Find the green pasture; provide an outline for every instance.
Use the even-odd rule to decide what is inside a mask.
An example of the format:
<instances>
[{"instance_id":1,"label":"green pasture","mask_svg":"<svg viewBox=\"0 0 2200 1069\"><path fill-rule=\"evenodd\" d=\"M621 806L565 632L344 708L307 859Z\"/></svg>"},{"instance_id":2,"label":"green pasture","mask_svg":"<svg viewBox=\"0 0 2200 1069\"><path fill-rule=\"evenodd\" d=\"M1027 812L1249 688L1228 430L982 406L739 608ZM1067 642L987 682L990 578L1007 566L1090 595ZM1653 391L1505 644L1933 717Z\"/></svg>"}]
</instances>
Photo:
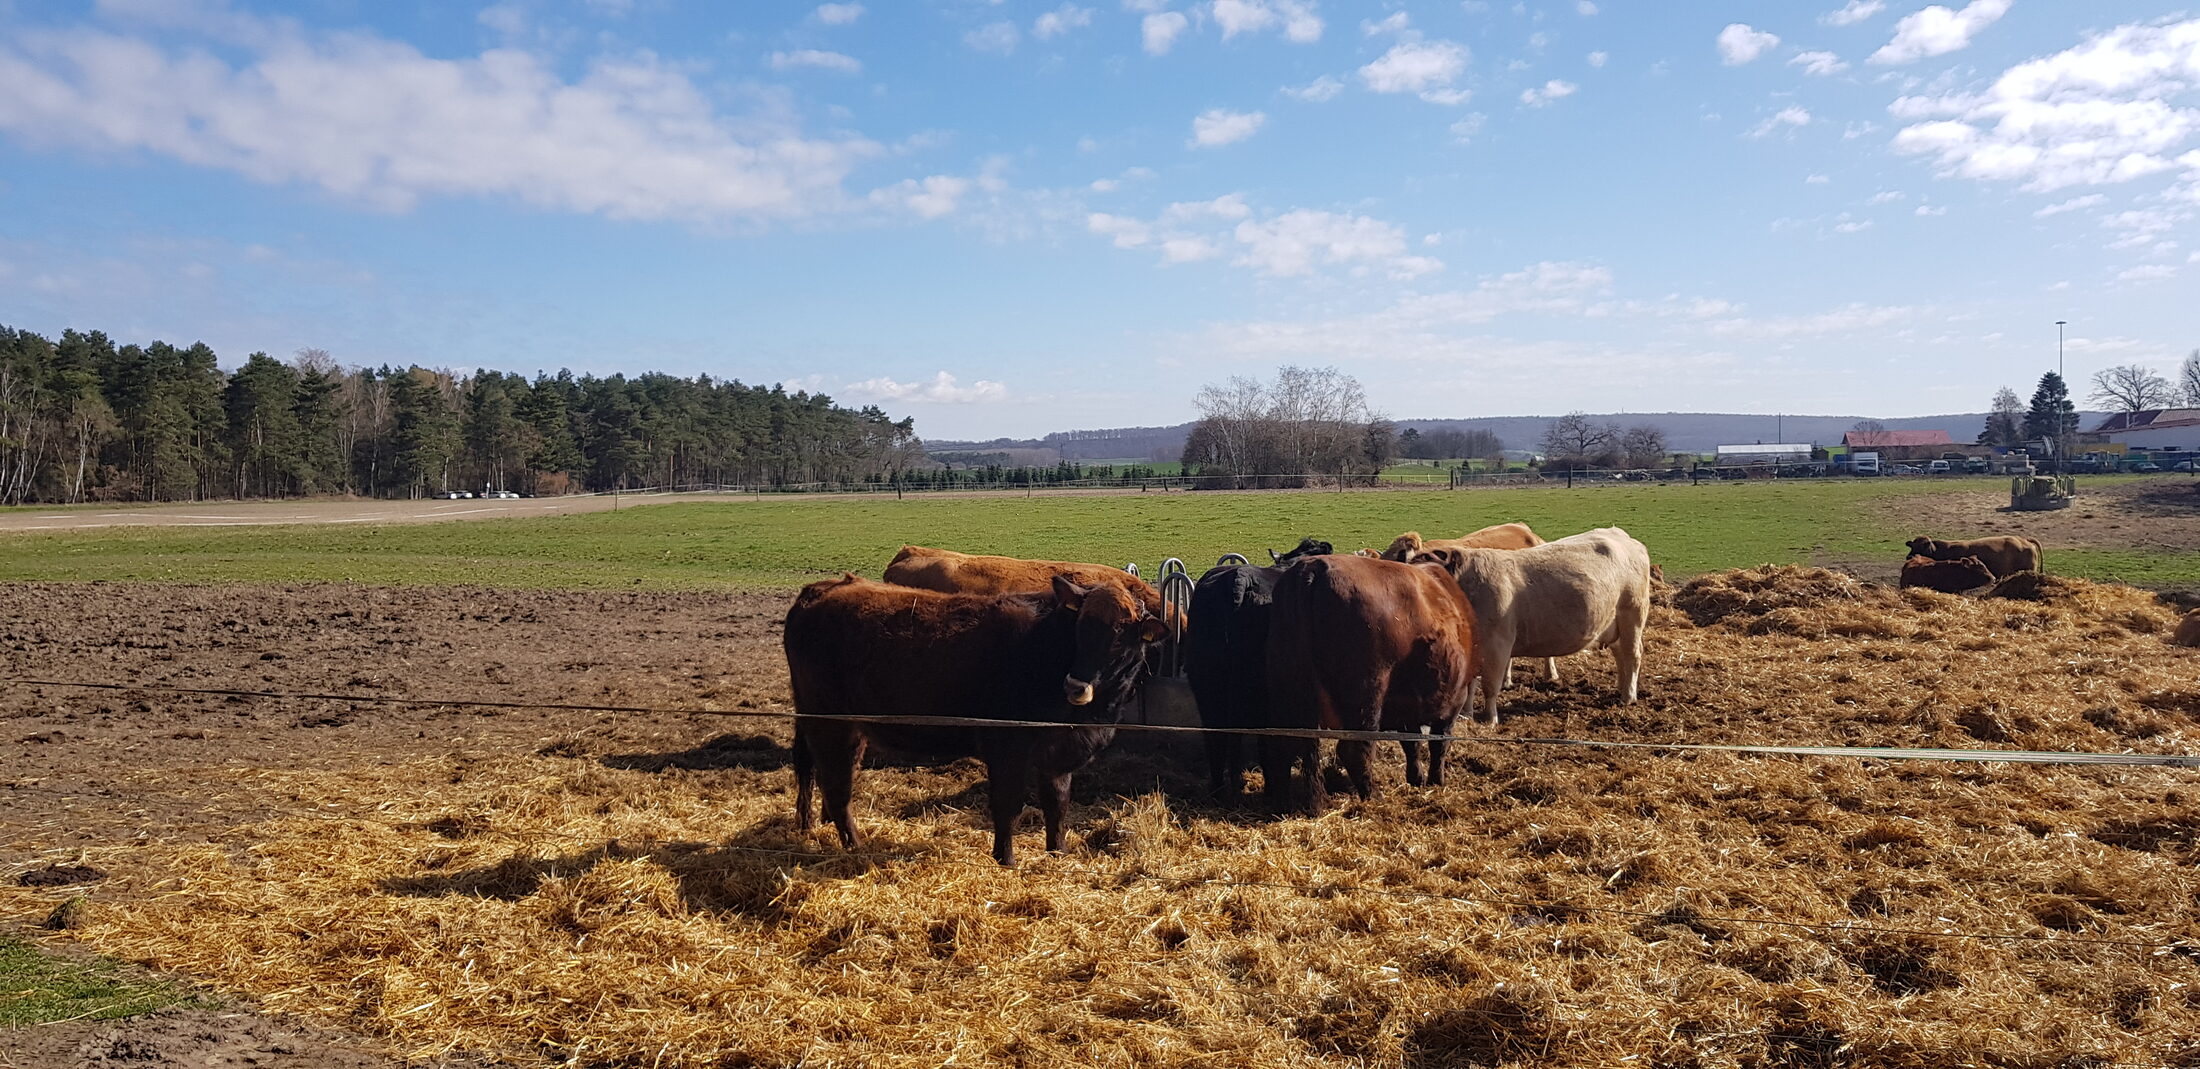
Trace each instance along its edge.
<instances>
[{"instance_id":1,"label":"green pasture","mask_svg":"<svg viewBox=\"0 0 2200 1069\"><path fill-rule=\"evenodd\" d=\"M111 1020L191 1001L190 994L174 984L131 973L113 961L48 954L12 936L0 936L0 1031L24 1028L46 1023L79 1020Z\"/></svg>"},{"instance_id":2,"label":"green pasture","mask_svg":"<svg viewBox=\"0 0 2200 1069\"><path fill-rule=\"evenodd\" d=\"M1138 564L1150 575L1165 557L1181 557L1197 572L1227 551L1265 560L1264 548L1285 549L1305 534L1328 539L1342 549L1383 546L1404 529L1445 537L1493 523L1524 520L1548 538L1614 524L1642 539L1671 577L1770 562L1897 566L1911 531L1902 503L1919 495L1991 489L1980 481L1800 480L1463 490L1227 493L1183 491L1080 496L985 496L732 499L722 503L656 505L588 515L389 526L181 527L0 534L0 579L398 583L558 588L676 589L792 586L847 570L875 576L904 542L1018 556ZM2200 552L2051 548L2049 566L2058 573L2160 586L2200 583ZM1959 538L1984 531L1935 530L1934 535Z\"/></svg>"}]
</instances>

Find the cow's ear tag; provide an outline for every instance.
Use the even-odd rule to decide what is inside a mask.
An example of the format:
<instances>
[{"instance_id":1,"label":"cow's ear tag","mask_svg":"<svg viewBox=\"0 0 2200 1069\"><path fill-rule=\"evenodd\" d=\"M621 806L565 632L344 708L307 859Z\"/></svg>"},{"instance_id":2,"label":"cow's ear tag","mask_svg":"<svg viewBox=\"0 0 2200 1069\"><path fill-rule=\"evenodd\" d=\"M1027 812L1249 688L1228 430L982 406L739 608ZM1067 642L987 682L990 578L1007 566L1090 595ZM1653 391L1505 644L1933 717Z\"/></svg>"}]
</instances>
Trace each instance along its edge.
<instances>
[{"instance_id":1,"label":"cow's ear tag","mask_svg":"<svg viewBox=\"0 0 2200 1069\"><path fill-rule=\"evenodd\" d=\"M1053 579L1053 590L1058 604L1072 611L1080 611L1087 589L1079 586L1065 577L1057 575Z\"/></svg>"}]
</instances>

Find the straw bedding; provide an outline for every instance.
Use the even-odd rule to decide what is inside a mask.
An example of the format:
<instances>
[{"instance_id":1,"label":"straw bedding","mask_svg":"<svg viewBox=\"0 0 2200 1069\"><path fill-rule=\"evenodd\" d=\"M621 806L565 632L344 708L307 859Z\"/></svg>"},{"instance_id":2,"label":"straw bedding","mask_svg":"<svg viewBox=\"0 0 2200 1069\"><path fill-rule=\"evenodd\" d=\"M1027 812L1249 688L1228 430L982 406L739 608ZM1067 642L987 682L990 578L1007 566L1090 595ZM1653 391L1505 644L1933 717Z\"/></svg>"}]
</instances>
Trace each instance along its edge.
<instances>
[{"instance_id":1,"label":"straw bedding","mask_svg":"<svg viewBox=\"0 0 2200 1069\"><path fill-rule=\"evenodd\" d=\"M1710 575L1665 592L1652 629L1643 702L1614 707L1608 656L1570 659L1565 683L1506 692L1507 726L1454 749L1449 787L1408 789L1389 748L1380 795L1313 820L1205 804L1167 747L1127 739L1080 780L1073 849L1004 872L987 860L982 773L973 762L869 768L857 783L871 857L793 832L783 733L715 740L669 768L626 769L575 739L549 739L539 753L421 758L342 770L229 769L207 774L289 813L200 846L110 845L88 855L111 874L74 938L259 1000L380 1032L419 1054L453 1050L604 1066L1461 1066L2200 1065L2200 781L2192 771L1875 762L1530 748L1494 740L1506 736L2194 752L2200 703L2194 654L2166 641L2174 617L2142 591L2060 581L2035 601L1894 591L1821 570L1784 568ZM6 888L9 908L44 913L38 891ZM2160 951L2083 940L2182 945Z\"/></svg>"}]
</instances>

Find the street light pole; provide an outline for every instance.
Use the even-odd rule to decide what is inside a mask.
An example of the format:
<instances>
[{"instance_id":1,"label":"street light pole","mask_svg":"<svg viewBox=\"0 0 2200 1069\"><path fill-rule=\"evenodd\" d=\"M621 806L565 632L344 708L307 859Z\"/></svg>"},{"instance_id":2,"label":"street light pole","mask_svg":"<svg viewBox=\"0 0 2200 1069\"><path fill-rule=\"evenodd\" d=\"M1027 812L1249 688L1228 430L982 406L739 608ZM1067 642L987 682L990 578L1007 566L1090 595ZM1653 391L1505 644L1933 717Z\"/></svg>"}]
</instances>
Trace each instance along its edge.
<instances>
[{"instance_id":1,"label":"street light pole","mask_svg":"<svg viewBox=\"0 0 2200 1069\"><path fill-rule=\"evenodd\" d=\"M2068 422L2059 411L2056 415L2057 421L2057 438L2056 442L2059 463L2058 470L2066 474L2070 471L2068 454L2070 446ZM2058 375L2068 395L2068 383L2064 368L2064 332L2067 321L2057 320L2056 324L2058 328Z\"/></svg>"},{"instance_id":2,"label":"street light pole","mask_svg":"<svg viewBox=\"0 0 2200 1069\"><path fill-rule=\"evenodd\" d=\"M2067 321L2057 320L2056 324L2058 328L2058 377L2063 379L2067 390L2067 378L2064 372L2064 331Z\"/></svg>"}]
</instances>

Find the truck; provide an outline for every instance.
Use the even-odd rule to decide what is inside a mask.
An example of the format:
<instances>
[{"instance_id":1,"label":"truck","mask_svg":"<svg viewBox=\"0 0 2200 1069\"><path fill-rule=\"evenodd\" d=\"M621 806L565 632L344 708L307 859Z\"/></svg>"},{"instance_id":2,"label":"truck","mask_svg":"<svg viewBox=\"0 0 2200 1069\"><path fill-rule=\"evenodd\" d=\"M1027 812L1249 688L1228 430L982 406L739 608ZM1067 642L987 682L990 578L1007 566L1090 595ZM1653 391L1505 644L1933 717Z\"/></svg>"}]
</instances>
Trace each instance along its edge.
<instances>
[{"instance_id":1,"label":"truck","mask_svg":"<svg viewBox=\"0 0 2200 1069\"><path fill-rule=\"evenodd\" d=\"M1882 474L1881 455L1874 451L1847 453L1848 462L1847 466L1852 474L1860 476L1874 476Z\"/></svg>"}]
</instances>

